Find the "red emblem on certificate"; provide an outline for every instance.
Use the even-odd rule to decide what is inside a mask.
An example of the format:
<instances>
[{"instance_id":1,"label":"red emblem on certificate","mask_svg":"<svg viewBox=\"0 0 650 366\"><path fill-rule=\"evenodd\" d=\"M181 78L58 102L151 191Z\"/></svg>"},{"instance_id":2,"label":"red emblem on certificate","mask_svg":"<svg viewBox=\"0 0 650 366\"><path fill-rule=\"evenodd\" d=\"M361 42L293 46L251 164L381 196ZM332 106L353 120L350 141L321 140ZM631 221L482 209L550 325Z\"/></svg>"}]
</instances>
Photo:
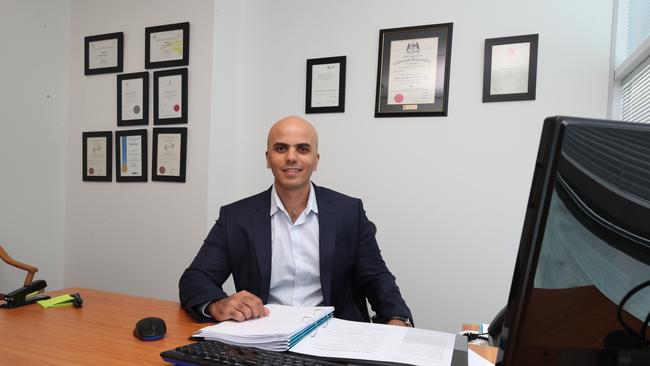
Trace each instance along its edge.
<instances>
[{"instance_id":1,"label":"red emblem on certificate","mask_svg":"<svg viewBox=\"0 0 650 366\"><path fill-rule=\"evenodd\" d=\"M159 172L162 174L166 173L165 172L165 168L164 166L160 166L159 168Z\"/></svg>"},{"instance_id":2,"label":"red emblem on certificate","mask_svg":"<svg viewBox=\"0 0 650 366\"><path fill-rule=\"evenodd\" d=\"M401 103L402 102L404 98L402 94L396 94L394 97L394 101L397 103Z\"/></svg>"},{"instance_id":3,"label":"red emblem on certificate","mask_svg":"<svg viewBox=\"0 0 650 366\"><path fill-rule=\"evenodd\" d=\"M175 112L178 112L180 110L180 106L177 104L175 104L173 108Z\"/></svg>"},{"instance_id":4,"label":"red emblem on certificate","mask_svg":"<svg viewBox=\"0 0 650 366\"><path fill-rule=\"evenodd\" d=\"M94 169L92 168L90 168L88 169L89 175L93 175L94 173Z\"/></svg>"}]
</instances>

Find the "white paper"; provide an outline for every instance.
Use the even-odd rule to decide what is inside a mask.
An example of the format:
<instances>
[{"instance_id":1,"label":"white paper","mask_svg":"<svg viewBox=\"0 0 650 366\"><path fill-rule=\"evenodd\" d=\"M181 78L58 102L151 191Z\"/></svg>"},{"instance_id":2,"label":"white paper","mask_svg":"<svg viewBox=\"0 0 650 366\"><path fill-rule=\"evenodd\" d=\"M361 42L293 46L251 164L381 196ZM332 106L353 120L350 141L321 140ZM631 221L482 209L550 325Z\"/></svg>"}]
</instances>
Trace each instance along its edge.
<instances>
[{"instance_id":1,"label":"white paper","mask_svg":"<svg viewBox=\"0 0 650 366\"><path fill-rule=\"evenodd\" d=\"M181 150L181 134L177 133L170 134L158 134L157 155L157 165L156 169L159 176L180 176Z\"/></svg>"},{"instance_id":2,"label":"white paper","mask_svg":"<svg viewBox=\"0 0 650 366\"><path fill-rule=\"evenodd\" d=\"M106 168L107 158L107 139L104 137L91 137L87 139L87 176L107 176Z\"/></svg>"},{"instance_id":3,"label":"white paper","mask_svg":"<svg viewBox=\"0 0 650 366\"><path fill-rule=\"evenodd\" d=\"M438 37L391 41L388 84L388 105L398 105L431 104L435 103L435 93L437 69Z\"/></svg>"},{"instance_id":4,"label":"white paper","mask_svg":"<svg viewBox=\"0 0 650 366\"><path fill-rule=\"evenodd\" d=\"M121 158L120 167L122 176L142 176L143 172L142 171L142 139L140 135L135 135L131 136L124 136L120 137L120 152Z\"/></svg>"},{"instance_id":5,"label":"white paper","mask_svg":"<svg viewBox=\"0 0 650 366\"><path fill-rule=\"evenodd\" d=\"M158 77L158 103L158 117L162 119L167 118L178 118L182 117L182 108L184 108L181 102L182 100L182 75L174 75L170 76Z\"/></svg>"},{"instance_id":6,"label":"white paper","mask_svg":"<svg viewBox=\"0 0 650 366\"><path fill-rule=\"evenodd\" d=\"M324 64L312 65L312 77L311 100L311 107L338 107L339 97L340 63L332 63L330 64Z\"/></svg>"},{"instance_id":7,"label":"white paper","mask_svg":"<svg viewBox=\"0 0 650 366\"><path fill-rule=\"evenodd\" d=\"M420 329L342 320L338 319L331 319L326 326L320 328L314 337L306 337L290 350L294 352L323 357L370 360L388 362L398 362L426 366L450 366L451 362L455 340L455 334Z\"/></svg>"},{"instance_id":8,"label":"white paper","mask_svg":"<svg viewBox=\"0 0 650 366\"><path fill-rule=\"evenodd\" d=\"M158 62L176 60L181 60L183 57L183 30L171 30L173 31L156 32L150 34L150 62Z\"/></svg>"},{"instance_id":9,"label":"white paper","mask_svg":"<svg viewBox=\"0 0 650 366\"><path fill-rule=\"evenodd\" d=\"M90 69L114 67L118 65L118 39L110 39L99 41L89 42L88 46L89 56L88 65Z\"/></svg>"},{"instance_id":10,"label":"white paper","mask_svg":"<svg viewBox=\"0 0 650 366\"><path fill-rule=\"evenodd\" d=\"M502 45L496 45L492 47L491 68L490 95L494 95L505 94L528 93L528 79L530 51L530 42L519 43Z\"/></svg>"},{"instance_id":11,"label":"white paper","mask_svg":"<svg viewBox=\"0 0 650 366\"><path fill-rule=\"evenodd\" d=\"M143 79L138 78L136 79L130 79L122 80L122 107L121 114L122 120L138 120L143 118Z\"/></svg>"}]
</instances>

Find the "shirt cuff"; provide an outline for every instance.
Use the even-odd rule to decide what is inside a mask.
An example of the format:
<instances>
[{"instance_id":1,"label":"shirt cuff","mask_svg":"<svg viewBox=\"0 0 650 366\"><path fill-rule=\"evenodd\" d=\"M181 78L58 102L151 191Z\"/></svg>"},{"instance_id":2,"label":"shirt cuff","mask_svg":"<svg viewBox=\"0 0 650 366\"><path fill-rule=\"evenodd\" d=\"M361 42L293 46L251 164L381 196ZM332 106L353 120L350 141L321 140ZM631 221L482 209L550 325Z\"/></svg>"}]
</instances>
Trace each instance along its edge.
<instances>
[{"instance_id":1,"label":"shirt cuff","mask_svg":"<svg viewBox=\"0 0 650 366\"><path fill-rule=\"evenodd\" d=\"M211 319L213 318L212 315L208 314L206 311L207 307L211 304L211 301L202 305L200 309L201 314L206 317Z\"/></svg>"}]
</instances>

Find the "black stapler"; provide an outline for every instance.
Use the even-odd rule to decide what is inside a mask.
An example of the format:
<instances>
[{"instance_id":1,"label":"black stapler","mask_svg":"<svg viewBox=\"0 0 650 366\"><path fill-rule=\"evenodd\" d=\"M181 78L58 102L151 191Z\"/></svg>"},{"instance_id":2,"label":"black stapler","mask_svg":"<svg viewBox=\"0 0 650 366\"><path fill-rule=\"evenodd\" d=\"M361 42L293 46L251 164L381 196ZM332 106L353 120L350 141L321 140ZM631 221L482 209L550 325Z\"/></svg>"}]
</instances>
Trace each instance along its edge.
<instances>
[{"instance_id":1,"label":"black stapler","mask_svg":"<svg viewBox=\"0 0 650 366\"><path fill-rule=\"evenodd\" d=\"M14 308L34 303L41 300L49 299L51 296L43 295L30 295L46 287L47 285L46 281L42 280L36 280L21 288L15 290L6 295L2 295L2 299L7 303L0 304L0 308Z\"/></svg>"}]
</instances>

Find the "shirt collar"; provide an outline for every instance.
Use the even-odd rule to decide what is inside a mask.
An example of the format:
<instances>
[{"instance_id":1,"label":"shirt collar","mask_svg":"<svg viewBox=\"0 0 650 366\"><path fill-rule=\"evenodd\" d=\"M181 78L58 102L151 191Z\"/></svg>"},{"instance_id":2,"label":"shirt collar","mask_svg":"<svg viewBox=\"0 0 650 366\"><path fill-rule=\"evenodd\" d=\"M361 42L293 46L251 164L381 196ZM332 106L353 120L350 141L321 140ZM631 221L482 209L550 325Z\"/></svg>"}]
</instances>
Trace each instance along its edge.
<instances>
[{"instance_id":1,"label":"shirt collar","mask_svg":"<svg viewBox=\"0 0 650 366\"><path fill-rule=\"evenodd\" d=\"M272 216L279 210L286 212L282 202L278 195L274 185L273 184L271 195L270 216ZM306 215L312 212L318 214L318 208L317 201L315 195L315 189L312 182L310 185L310 190L307 205L305 209L305 213Z\"/></svg>"}]
</instances>

